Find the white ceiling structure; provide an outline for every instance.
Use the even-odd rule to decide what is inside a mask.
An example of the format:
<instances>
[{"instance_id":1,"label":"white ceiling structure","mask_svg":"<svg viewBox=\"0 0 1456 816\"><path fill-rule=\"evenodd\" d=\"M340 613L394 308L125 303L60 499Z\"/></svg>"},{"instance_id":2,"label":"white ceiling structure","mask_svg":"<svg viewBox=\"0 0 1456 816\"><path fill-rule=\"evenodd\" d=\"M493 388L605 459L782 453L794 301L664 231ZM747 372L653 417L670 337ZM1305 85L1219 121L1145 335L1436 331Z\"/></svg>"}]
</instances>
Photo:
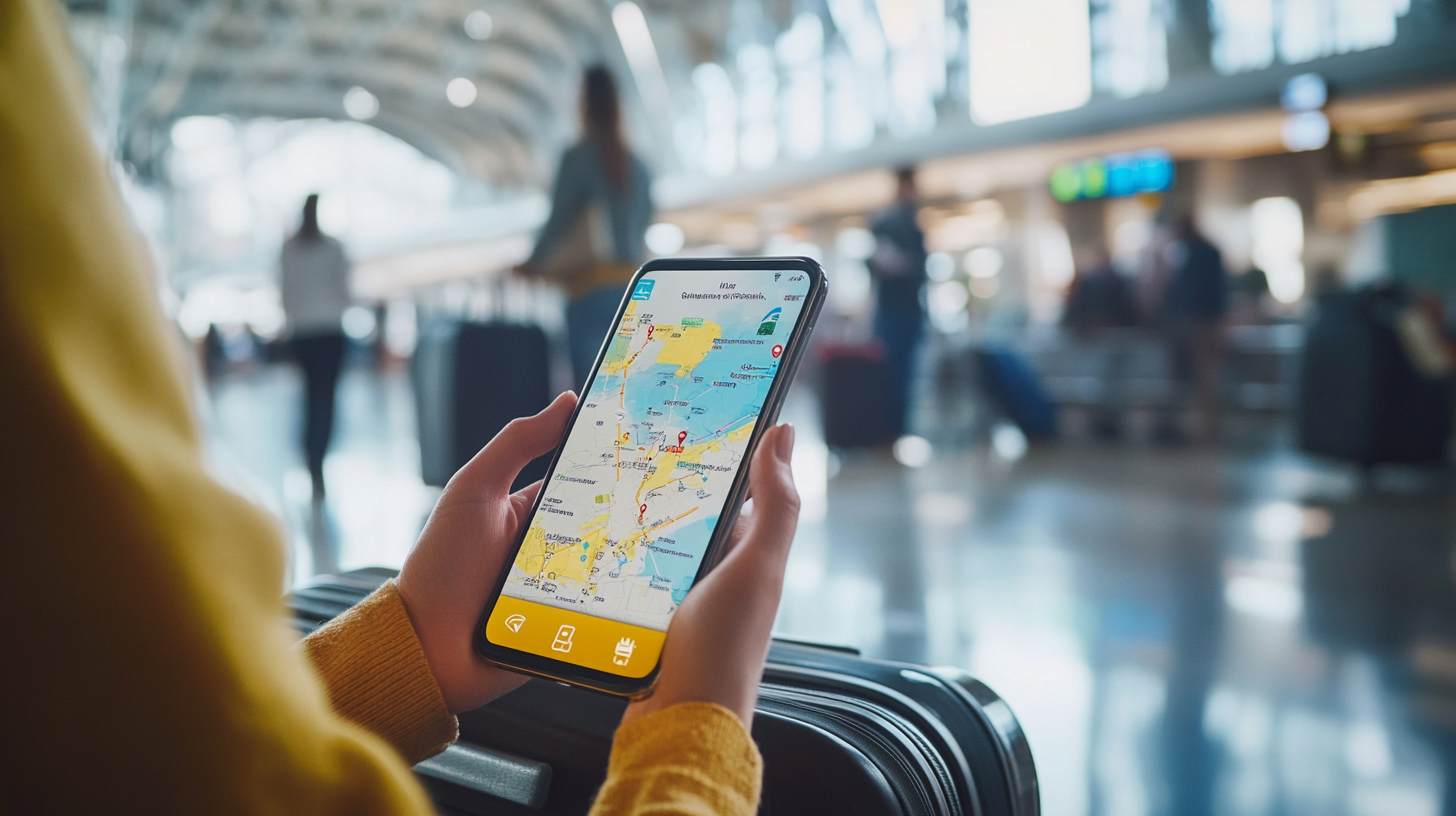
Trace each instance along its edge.
<instances>
[{"instance_id":1,"label":"white ceiling structure","mask_svg":"<svg viewBox=\"0 0 1456 816\"><path fill-rule=\"evenodd\" d=\"M191 115L226 115L238 118L348 118L343 100L350 88L361 87L378 99L377 113L369 123L406 141L466 176L505 187L540 183L549 177L551 159L575 126L578 81L585 64L607 62L628 84L623 90L631 114L641 109L612 26L610 8L601 0L68 0L73 32L92 69L104 126L120 139L119 156L150 177L166 143L170 124ZM446 86L459 76L473 81L477 92L471 104L458 108L447 99ZM706 5L697 3L653 9L653 24L657 28ZM489 15L484 40L467 35L466 17L480 10Z\"/></svg>"}]
</instances>

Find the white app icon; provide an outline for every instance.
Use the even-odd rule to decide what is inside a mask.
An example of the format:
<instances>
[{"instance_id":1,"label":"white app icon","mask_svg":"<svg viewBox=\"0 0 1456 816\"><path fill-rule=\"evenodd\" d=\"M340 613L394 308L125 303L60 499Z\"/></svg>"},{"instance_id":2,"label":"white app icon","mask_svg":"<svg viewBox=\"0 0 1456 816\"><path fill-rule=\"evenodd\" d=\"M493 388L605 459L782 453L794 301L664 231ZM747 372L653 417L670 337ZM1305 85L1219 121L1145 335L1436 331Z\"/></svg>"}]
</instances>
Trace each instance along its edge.
<instances>
[{"instance_id":1,"label":"white app icon","mask_svg":"<svg viewBox=\"0 0 1456 816\"><path fill-rule=\"evenodd\" d=\"M551 648L556 651L569 652L573 646L572 639L575 631L575 627L570 625L562 625L559 630L552 644Z\"/></svg>"},{"instance_id":2,"label":"white app icon","mask_svg":"<svg viewBox=\"0 0 1456 816\"><path fill-rule=\"evenodd\" d=\"M504 620L504 625L514 633L518 633L526 620L525 616L518 614L512 614Z\"/></svg>"},{"instance_id":3,"label":"white app icon","mask_svg":"<svg viewBox=\"0 0 1456 816\"><path fill-rule=\"evenodd\" d=\"M635 649L635 641L624 636L616 645L614 652L614 657L613 661L616 665L623 666L627 665Z\"/></svg>"}]
</instances>

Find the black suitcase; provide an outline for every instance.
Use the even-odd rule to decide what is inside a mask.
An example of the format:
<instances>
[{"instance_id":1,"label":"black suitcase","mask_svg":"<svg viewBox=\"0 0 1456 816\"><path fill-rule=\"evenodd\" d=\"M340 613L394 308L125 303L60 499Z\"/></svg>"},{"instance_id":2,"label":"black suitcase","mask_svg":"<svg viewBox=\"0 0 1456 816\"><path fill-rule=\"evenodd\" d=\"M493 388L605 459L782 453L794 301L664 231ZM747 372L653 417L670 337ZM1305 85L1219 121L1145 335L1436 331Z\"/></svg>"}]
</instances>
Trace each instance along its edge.
<instances>
[{"instance_id":1,"label":"black suitcase","mask_svg":"<svg viewBox=\"0 0 1456 816\"><path fill-rule=\"evenodd\" d=\"M426 484L441 486L512 419L537 413L551 402L549 339L539 326L504 322L449 321L437 323L422 332L410 370L416 396L422 475ZM550 457L542 457L524 469L513 486L517 489L543 477Z\"/></svg>"},{"instance_id":2,"label":"black suitcase","mask_svg":"<svg viewBox=\"0 0 1456 816\"><path fill-rule=\"evenodd\" d=\"M1039 812L1038 782L1030 750L1013 712L989 688L960 671L865 659L853 651L776 640L771 647L752 732L765 761L761 814L872 814L994 816L1036 816ZM621 699L534 678L518 690L460 718L461 740L442 754L419 764L415 770L444 814L585 814L605 774L612 736L626 703ZM305 634L346 609L394 573L376 568L320 578L289 597L299 630Z\"/></svg>"},{"instance_id":3,"label":"black suitcase","mask_svg":"<svg viewBox=\"0 0 1456 816\"><path fill-rule=\"evenodd\" d=\"M821 392L822 423L826 442L830 447L845 448L872 447L890 444L896 440L899 430L893 426L889 372L883 348L877 343L825 346L823 353L823 380Z\"/></svg>"},{"instance_id":4,"label":"black suitcase","mask_svg":"<svg viewBox=\"0 0 1456 816\"><path fill-rule=\"evenodd\" d=\"M1409 304L1402 290L1395 287L1374 287L1325 295L1318 303L1316 317L1308 328L1299 374L1298 432L1299 446L1305 452L1348 461L1368 467L1383 463L1428 465L1445 462L1452 428L1453 403L1451 378L1424 377L1409 360L1395 328L1397 316Z\"/></svg>"}]
</instances>

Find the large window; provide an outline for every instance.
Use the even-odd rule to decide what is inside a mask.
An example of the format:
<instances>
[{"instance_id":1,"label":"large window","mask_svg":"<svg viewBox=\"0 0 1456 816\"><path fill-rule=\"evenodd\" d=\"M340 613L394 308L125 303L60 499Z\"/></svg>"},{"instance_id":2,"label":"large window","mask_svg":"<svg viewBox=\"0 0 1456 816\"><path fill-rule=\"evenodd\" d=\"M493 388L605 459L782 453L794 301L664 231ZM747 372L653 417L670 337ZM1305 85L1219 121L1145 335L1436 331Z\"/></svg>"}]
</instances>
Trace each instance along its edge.
<instances>
[{"instance_id":1,"label":"large window","mask_svg":"<svg viewBox=\"0 0 1456 816\"><path fill-rule=\"evenodd\" d=\"M971 0L969 5L970 97L972 118L981 125L991 125L1080 107L1088 101L1092 92L1089 12L1086 0Z\"/></svg>"},{"instance_id":2,"label":"large window","mask_svg":"<svg viewBox=\"0 0 1456 816\"><path fill-rule=\"evenodd\" d=\"M1220 0L1209 0L1210 22L1214 37L1211 56L1215 69L1224 74L1233 74L1270 67L1276 59L1287 64L1297 64L1324 57L1389 45L1395 41L1397 20L1410 10L1410 0Z\"/></svg>"}]
</instances>

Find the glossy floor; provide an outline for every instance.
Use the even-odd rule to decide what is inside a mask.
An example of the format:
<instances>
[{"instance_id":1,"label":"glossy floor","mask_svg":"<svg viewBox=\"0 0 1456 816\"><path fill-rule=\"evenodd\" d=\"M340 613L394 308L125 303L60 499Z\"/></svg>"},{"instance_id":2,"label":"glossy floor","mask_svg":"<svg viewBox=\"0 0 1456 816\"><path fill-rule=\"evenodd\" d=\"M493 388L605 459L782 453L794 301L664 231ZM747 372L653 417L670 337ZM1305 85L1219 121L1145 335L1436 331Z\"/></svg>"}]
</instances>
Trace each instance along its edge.
<instances>
[{"instance_id":1,"label":"glossy floor","mask_svg":"<svg viewBox=\"0 0 1456 816\"><path fill-rule=\"evenodd\" d=\"M856 646L869 655L967 668L1008 698L1033 743L1047 816L1174 814L1352 814L1430 816L1443 812L1443 766L1456 756L1456 609L1452 581L1452 494L1443 481L1418 474L1385 474L1373 484L1286 452L1276 427L1220 451L1063 443L1008 462L979 447L937 452L923 468L905 468L884 452L831 455L815 431L814 404L806 393L787 409L800 428L795 468L804 498L804 516L792 554L778 628L789 636ZM309 480L296 451L299 382L291 368L269 367L224 378L209 389L214 468L281 516L290 531L295 582L316 572L401 563L438 492L420 483L410 393L405 375L352 367L341 384L339 425L327 468L331 491L322 515L310 511Z\"/></svg>"}]
</instances>

